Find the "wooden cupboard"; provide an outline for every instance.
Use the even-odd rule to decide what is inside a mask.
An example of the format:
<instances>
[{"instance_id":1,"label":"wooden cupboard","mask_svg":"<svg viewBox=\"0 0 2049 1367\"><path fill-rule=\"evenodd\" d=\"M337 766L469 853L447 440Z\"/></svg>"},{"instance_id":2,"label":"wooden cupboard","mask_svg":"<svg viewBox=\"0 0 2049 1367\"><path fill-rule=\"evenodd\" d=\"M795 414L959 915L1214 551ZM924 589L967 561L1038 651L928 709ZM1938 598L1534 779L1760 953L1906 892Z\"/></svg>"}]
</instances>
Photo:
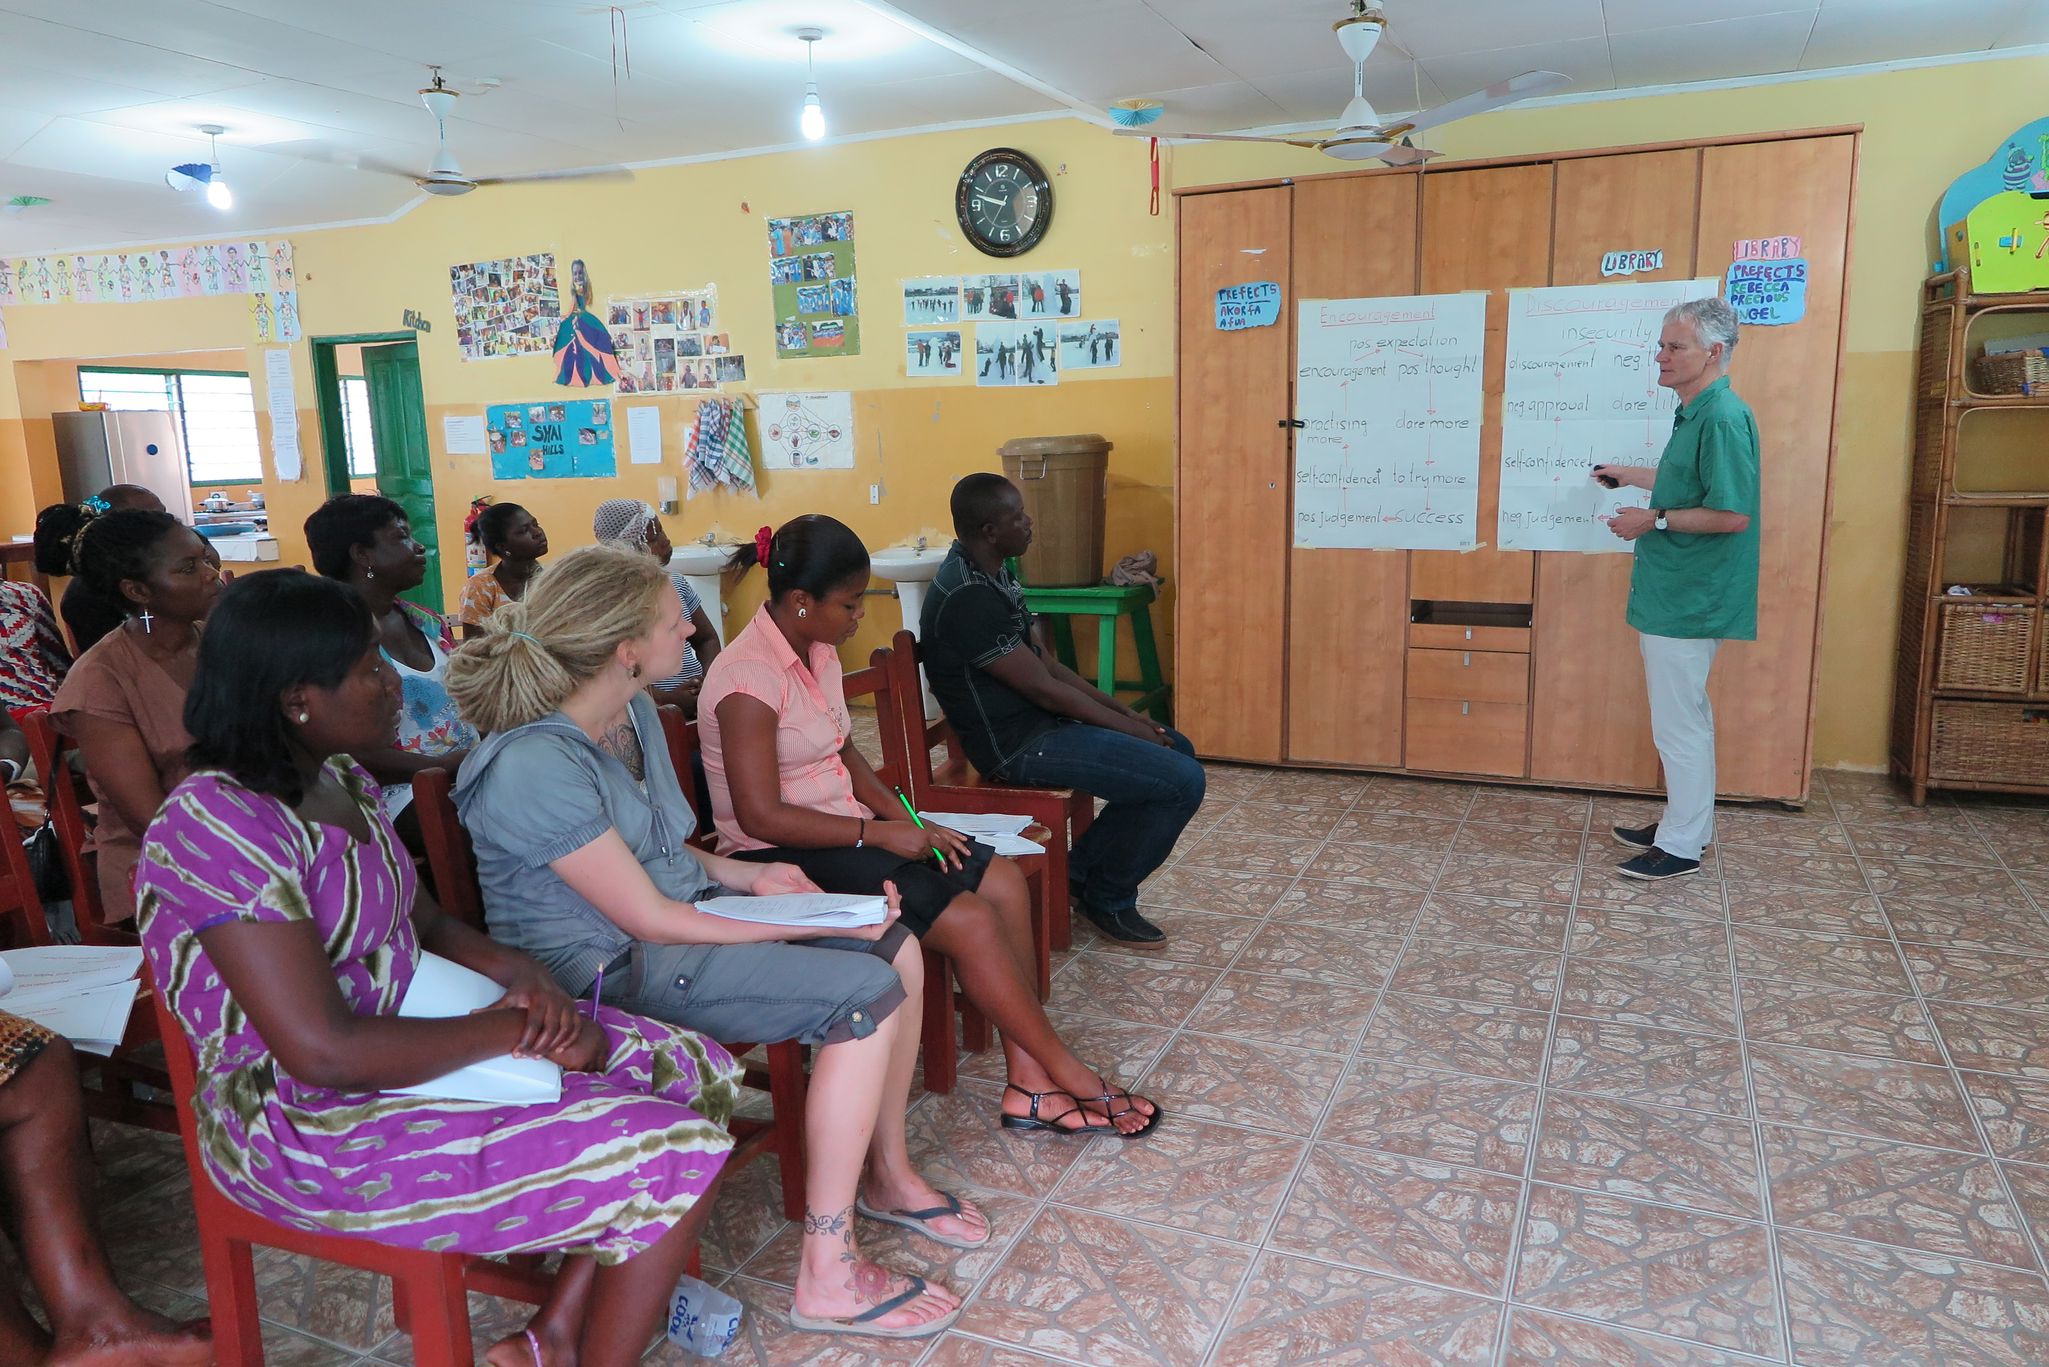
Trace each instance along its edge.
<instances>
[{"instance_id":1,"label":"wooden cupboard","mask_svg":"<svg viewBox=\"0 0 2049 1367\"><path fill-rule=\"evenodd\" d=\"M1205 756L1248 761L1366 768L1616 789L1654 789L1659 782L1635 633L1624 622L1630 556L1508 552L1488 544L1496 530L1508 289L1599 282L1604 253L1662 249L1665 267L1634 280L1724 275L1738 239L1797 235L1810 266L1806 317L1792 326L1744 328L1731 381L1756 411L1764 437L1760 639L1724 649L1714 673L1720 787L1727 797L1806 798L1856 131L1828 131L1365 172L1179 191L1178 554L1182 584L1176 687L1179 722ZM1292 545L1294 303L1297 299L1488 291L1479 547L1469 552L1299 549ZM1215 290L1255 280L1276 282L1284 296L1280 325L1225 333L1214 328Z\"/></svg>"}]
</instances>

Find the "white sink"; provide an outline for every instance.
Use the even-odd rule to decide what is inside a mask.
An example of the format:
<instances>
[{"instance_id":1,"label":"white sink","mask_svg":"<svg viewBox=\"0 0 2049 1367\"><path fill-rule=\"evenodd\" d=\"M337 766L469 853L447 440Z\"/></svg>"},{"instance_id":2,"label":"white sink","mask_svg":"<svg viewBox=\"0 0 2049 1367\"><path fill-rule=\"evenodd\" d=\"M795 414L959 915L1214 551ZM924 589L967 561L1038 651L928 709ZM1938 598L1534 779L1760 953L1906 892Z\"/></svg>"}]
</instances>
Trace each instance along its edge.
<instances>
[{"instance_id":1,"label":"white sink","mask_svg":"<svg viewBox=\"0 0 2049 1367\"><path fill-rule=\"evenodd\" d=\"M674 548L668 564L673 570L684 575L708 616L722 645L727 641L721 577L735 550L736 544L705 546L701 541Z\"/></svg>"},{"instance_id":2,"label":"white sink","mask_svg":"<svg viewBox=\"0 0 2049 1367\"><path fill-rule=\"evenodd\" d=\"M903 627L915 637L919 634L923 599L928 586L949 552L944 548L930 547L921 550L913 547L896 547L871 554L871 566L875 575L895 582L900 605ZM921 683L925 717L931 718L937 715L937 707L921 670Z\"/></svg>"}]
</instances>

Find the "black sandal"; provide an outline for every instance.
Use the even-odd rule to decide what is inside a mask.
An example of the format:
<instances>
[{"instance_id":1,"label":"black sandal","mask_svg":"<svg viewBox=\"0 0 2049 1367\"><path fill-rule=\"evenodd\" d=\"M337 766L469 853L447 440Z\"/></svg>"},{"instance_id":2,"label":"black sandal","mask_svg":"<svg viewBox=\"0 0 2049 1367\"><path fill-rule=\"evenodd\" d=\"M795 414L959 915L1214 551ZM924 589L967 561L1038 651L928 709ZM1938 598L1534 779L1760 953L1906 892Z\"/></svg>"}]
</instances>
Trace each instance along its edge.
<instances>
[{"instance_id":1,"label":"black sandal","mask_svg":"<svg viewBox=\"0 0 2049 1367\"><path fill-rule=\"evenodd\" d=\"M1085 1098L1104 1104L1101 1108L1109 1118L1111 1131L1126 1139L1137 1139L1150 1134L1157 1126L1164 1112L1157 1102L1151 1102L1153 1109L1144 1126L1137 1130L1126 1132L1116 1128L1115 1121L1124 1114L1137 1112L1133 1096L1128 1089L1118 1088L1092 1098ZM1121 1098L1124 1103L1122 1109L1112 1110L1108 1104Z\"/></svg>"},{"instance_id":2,"label":"black sandal","mask_svg":"<svg viewBox=\"0 0 2049 1367\"><path fill-rule=\"evenodd\" d=\"M1006 1091L1015 1091L1029 1098L1030 1108L1027 1116L1001 1115L1001 1127L1009 1130L1048 1131L1063 1135L1088 1136L1119 1133L1113 1124L1086 1124L1070 1128L1060 1122L1074 1115L1086 1115L1086 1108L1079 1104L1049 1120L1039 1116L1040 1103L1048 1097L1072 1095L1063 1091L1037 1093L1006 1083Z\"/></svg>"}]
</instances>

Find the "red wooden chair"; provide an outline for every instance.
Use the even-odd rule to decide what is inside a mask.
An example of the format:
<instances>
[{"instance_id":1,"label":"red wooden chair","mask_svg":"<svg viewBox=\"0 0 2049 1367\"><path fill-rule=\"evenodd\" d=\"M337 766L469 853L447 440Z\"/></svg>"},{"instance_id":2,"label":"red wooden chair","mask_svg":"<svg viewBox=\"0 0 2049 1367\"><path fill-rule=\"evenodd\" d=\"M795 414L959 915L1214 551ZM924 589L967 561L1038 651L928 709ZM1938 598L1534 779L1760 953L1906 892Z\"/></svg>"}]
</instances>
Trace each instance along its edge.
<instances>
[{"instance_id":1,"label":"red wooden chair","mask_svg":"<svg viewBox=\"0 0 2049 1367\"><path fill-rule=\"evenodd\" d=\"M0 917L7 925L12 947L27 947L47 945L53 942L18 824L13 820L11 810L0 810Z\"/></svg>"},{"instance_id":2,"label":"red wooden chair","mask_svg":"<svg viewBox=\"0 0 2049 1367\"><path fill-rule=\"evenodd\" d=\"M923 714L917 639L906 630L897 632L891 649L876 656L891 671L897 707L884 721L884 745L905 768L911 800L922 809L1028 815L1047 833L1043 842L1047 862L1045 910L1050 948L1064 951L1071 946L1071 920L1068 890L1068 851L1094 820L1094 799L1082 790L1000 785L981 778L962 755L956 734L945 718L927 719ZM944 746L950 758L939 771L931 763L933 747Z\"/></svg>"},{"instance_id":3,"label":"red wooden chair","mask_svg":"<svg viewBox=\"0 0 2049 1367\"><path fill-rule=\"evenodd\" d=\"M807 1083L805 1047L797 1040L766 1044L767 1067L746 1069L746 1084L770 1093L773 1115L769 1124L736 1118L729 1127L737 1139L744 1135L757 1146L746 1153L774 1151L782 1178L784 1215L793 1221L803 1218L805 1182L804 1124ZM413 786L430 873L441 905L448 913L481 933L488 933L469 836L452 801L453 774L446 769L432 768L416 773ZM754 1042L721 1042L738 1058L755 1047Z\"/></svg>"},{"instance_id":4,"label":"red wooden chair","mask_svg":"<svg viewBox=\"0 0 2049 1367\"><path fill-rule=\"evenodd\" d=\"M82 778L73 772L69 761L75 747L70 738L57 731L47 712L30 713L23 724L43 786L72 890L74 911L82 942L87 944L132 946L139 942L135 933L105 924L95 861L85 848L91 830L84 808L93 799Z\"/></svg>"}]
</instances>

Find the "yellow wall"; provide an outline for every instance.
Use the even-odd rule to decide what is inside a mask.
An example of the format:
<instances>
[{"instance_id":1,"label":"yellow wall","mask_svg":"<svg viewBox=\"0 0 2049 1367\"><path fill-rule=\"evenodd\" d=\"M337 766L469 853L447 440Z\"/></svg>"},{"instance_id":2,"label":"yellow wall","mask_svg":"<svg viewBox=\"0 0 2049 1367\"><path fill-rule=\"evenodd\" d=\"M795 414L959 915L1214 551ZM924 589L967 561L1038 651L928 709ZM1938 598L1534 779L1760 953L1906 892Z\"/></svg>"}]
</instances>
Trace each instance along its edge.
<instances>
[{"instance_id":1,"label":"yellow wall","mask_svg":"<svg viewBox=\"0 0 2049 1367\"><path fill-rule=\"evenodd\" d=\"M1171 210L1148 215L1145 146L1069 120L933 134L641 172L631 184L519 186L426 204L390 225L294 235L308 335L396 332L402 309L419 309L436 327L419 339L451 603L460 565L460 522L471 497L483 491L532 506L563 550L585 541L594 504L622 494L654 500L657 474L675 474L692 400L664 398L665 466L621 465L618 480L492 483L487 458L446 455L440 418L557 394L548 357L463 363L447 303L449 264L536 251L586 259L599 296L718 285L722 327L748 359L750 389L853 389L859 466L853 471L765 475L759 501L715 493L667 520L678 542L716 530L737 537L808 510L834 513L879 548L918 535L945 536L945 494L958 474L996 466L995 447L1014 436L1093 430L1112 438L1108 554L1152 547L1172 574L1173 291ZM1911 367L1929 212L1944 186L2015 127L2038 115L2049 59L2031 57L1834 79L1506 112L1442 129L1429 140L1452 157L1494 156L1841 124L1865 126L1854 238L1816 753L1821 764L1882 764L1904 523ZM1085 316L1123 320L1125 365L1030 393L904 377L897 285L906 276L971 272L998 266L966 246L952 219L953 182L972 154L995 144L1026 148L1053 173L1057 210L1045 242L1024 265L1082 270ZM21 416L42 417L16 373L24 361L225 347L245 351L265 429L262 367L243 299L8 308L9 351L0 367L0 532L26 531L35 505L54 496L54 480L28 447ZM773 354L765 218L841 208L856 212L864 354L848 359L777 361ZM1331 171L1332 161L1287 149L1213 143L1169 150L1170 182L1185 185ZM286 564L305 557L295 529L325 493L307 347L294 348L306 476L295 484L265 484ZM894 630L895 604L879 598L852 659ZM751 573L727 595L735 617L759 602L761 576Z\"/></svg>"}]
</instances>

